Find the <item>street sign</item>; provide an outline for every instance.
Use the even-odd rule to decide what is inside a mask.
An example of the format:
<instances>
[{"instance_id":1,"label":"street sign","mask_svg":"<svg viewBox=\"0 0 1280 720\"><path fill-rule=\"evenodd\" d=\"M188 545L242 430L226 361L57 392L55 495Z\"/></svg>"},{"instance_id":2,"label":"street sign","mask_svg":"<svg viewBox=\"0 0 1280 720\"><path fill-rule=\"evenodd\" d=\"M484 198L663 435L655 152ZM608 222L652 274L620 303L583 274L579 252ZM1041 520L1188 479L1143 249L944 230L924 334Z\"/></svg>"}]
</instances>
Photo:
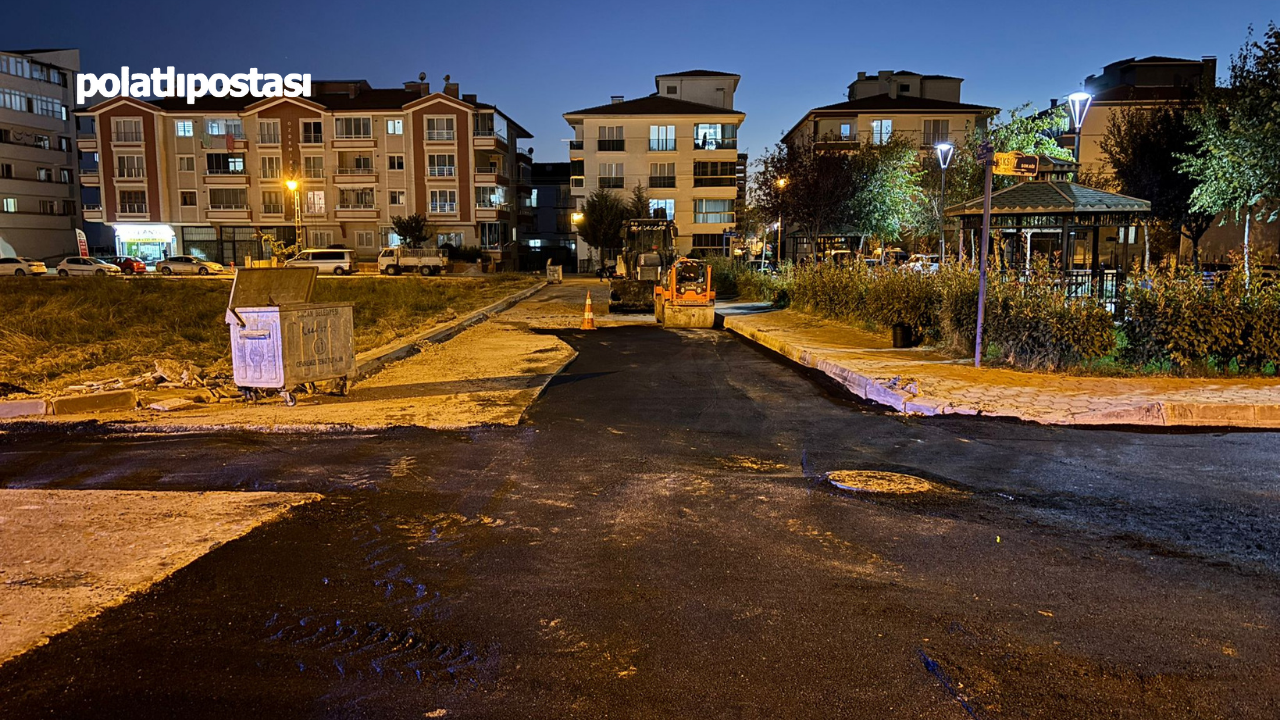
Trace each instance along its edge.
<instances>
[{"instance_id":1,"label":"street sign","mask_svg":"<svg viewBox=\"0 0 1280 720\"><path fill-rule=\"evenodd\" d=\"M994 153L995 164L993 170L994 174L1029 177L1034 177L1038 171L1038 156L1025 154L1020 152Z\"/></svg>"},{"instance_id":2,"label":"street sign","mask_svg":"<svg viewBox=\"0 0 1280 720\"><path fill-rule=\"evenodd\" d=\"M975 158L980 165L990 160L993 153L993 147L989 142L984 141L979 146L975 152Z\"/></svg>"}]
</instances>

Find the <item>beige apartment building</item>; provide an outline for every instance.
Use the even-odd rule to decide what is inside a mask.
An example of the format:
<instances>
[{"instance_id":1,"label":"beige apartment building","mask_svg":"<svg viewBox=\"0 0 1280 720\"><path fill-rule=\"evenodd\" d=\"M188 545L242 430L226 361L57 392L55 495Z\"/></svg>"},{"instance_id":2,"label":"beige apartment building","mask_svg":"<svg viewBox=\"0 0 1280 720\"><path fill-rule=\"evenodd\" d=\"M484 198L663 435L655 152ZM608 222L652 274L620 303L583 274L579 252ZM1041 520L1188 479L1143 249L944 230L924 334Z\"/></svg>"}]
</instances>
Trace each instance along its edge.
<instances>
[{"instance_id":1,"label":"beige apartment building","mask_svg":"<svg viewBox=\"0 0 1280 720\"><path fill-rule=\"evenodd\" d=\"M678 232L676 250L683 254L727 254L730 246L726 233L735 227L735 201L739 193L740 162L737 137L746 114L734 109L734 96L741 76L722 72L696 70L656 76L654 94L629 100L614 95L610 103L563 114L574 134L570 142L571 192L579 208L597 187L628 196L636 185L644 187L649 197L651 213L674 219ZM580 269L587 270L597 267L601 258L584 243L576 244Z\"/></svg>"},{"instance_id":2,"label":"beige apartment building","mask_svg":"<svg viewBox=\"0 0 1280 720\"><path fill-rule=\"evenodd\" d=\"M107 223L114 231L116 252L152 261L174 254L191 254L225 263L264 258L269 252L256 233L271 234L290 243L295 236L295 194L285 183L296 182L304 247L346 246L366 260L399 241L390 224L394 216L422 213L438 228L437 243L481 247L492 259L513 262L521 217L532 213L528 197L531 159L516 143L533 136L495 107L463 94L447 77L442 92L431 92L428 82L406 82L403 88L375 89L364 81L316 82L309 98L201 98L192 106L182 97L148 102L121 97L98 104L79 114L91 119L96 132L79 138L81 152L98 154L98 169L81 177L86 188L98 188L99 203L84 206L85 221Z\"/></svg>"},{"instance_id":3,"label":"beige apartment building","mask_svg":"<svg viewBox=\"0 0 1280 720\"><path fill-rule=\"evenodd\" d=\"M71 110L74 104L75 74L79 69L78 49L0 51L0 257L20 256L53 261L77 253L77 230L79 226L76 198L75 120Z\"/></svg>"}]
</instances>

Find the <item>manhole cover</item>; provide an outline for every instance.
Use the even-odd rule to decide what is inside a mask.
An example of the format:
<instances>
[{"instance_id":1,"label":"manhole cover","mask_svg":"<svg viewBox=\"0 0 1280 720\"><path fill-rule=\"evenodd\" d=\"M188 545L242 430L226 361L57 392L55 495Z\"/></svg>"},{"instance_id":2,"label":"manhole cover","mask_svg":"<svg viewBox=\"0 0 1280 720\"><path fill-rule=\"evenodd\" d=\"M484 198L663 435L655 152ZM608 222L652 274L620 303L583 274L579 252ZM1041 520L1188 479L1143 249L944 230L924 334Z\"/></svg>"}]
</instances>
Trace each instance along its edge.
<instances>
[{"instance_id":1,"label":"manhole cover","mask_svg":"<svg viewBox=\"0 0 1280 720\"><path fill-rule=\"evenodd\" d=\"M938 489L935 485L921 478L894 472L854 470L841 470L828 473L827 478L833 485L847 491L895 494L905 494L923 492Z\"/></svg>"}]
</instances>

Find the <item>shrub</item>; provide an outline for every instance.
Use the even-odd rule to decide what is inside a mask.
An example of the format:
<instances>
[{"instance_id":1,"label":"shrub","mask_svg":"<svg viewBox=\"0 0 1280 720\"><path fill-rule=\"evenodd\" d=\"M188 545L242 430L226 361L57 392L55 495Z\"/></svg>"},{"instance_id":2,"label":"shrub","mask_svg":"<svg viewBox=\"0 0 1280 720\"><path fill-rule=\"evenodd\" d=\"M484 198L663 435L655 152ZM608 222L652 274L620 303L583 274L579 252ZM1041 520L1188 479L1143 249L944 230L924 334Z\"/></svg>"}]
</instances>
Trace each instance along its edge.
<instances>
[{"instance_id":1,"label":"shrub","mask_svg":"<svg viewBox=\"0 0 1280 720\"><path fill-rule=\"evenodd\" d=\"M718 297L735 297L745 301L769 302L775 305L785 305L787 301L786 283L791 266L784 267L780 276L760 272L752 268L744 261L723 257L712 257L707 259L712 268L712 283Z\"/></svg>"}]
</instances>

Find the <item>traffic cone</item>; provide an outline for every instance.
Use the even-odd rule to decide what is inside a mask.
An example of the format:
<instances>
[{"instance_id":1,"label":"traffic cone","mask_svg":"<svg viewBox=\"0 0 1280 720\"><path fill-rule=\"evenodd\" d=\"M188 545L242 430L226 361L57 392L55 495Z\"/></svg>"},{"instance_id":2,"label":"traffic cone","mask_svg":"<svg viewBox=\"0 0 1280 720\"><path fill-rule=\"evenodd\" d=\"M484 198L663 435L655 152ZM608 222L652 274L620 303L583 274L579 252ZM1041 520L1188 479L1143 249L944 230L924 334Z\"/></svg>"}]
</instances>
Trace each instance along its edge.
<instances>
[{"instance_id":1,"label":"traffic cone","mask_svg":"<svg viewBox=\"0 0 1280 720\"><path fill-rule=\"evenodd\" d=\"M588 292L585 305L583 319L581 327L582 330L593 330L597 329L595 323L590 293Z\"/></svg>"}]
</instances>

